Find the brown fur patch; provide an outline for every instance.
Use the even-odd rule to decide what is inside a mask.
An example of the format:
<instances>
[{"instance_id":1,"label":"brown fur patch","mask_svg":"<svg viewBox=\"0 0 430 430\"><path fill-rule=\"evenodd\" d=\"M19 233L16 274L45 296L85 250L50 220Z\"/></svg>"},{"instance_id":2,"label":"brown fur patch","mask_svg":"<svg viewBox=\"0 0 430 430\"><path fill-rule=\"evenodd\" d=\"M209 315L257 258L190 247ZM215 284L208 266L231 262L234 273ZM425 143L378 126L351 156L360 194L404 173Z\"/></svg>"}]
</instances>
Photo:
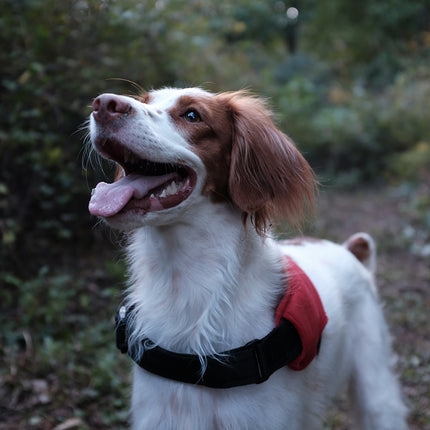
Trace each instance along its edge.
<instances>
[{"instance_id":1,"label":"brown fur patch","mask_svg":"<svg viewBox=\"0 0 430 430\"><path fill-rule=\"evenodd\" d=\"M312 169L297 149L290 138L281 132L274 124L271 119L271 114L262 100L247 96L242 92L236 92L229 95L234 117L234 133L230 171L229 191L234 203L250 216L258 232L262 233L270 224L271 220L277 220L284 217L292 224L296 225L300 224L306 211L313 208L316 183Z\"/></svg>"},{"instance_id":2,"label":"brown fur patch","mask_svg":"<svg viewBox=\"0 0 430 430\"><path fill-rule=\"evenodd\" d=\"M262 100L250 96L242 91L203 97L182 96L169 112L178 127L192 145L196 154L201 158L208 172L204 193L210 195L216 200L230 200L243 212L244 220L249 216L257 231L262 235L272 221L284 217L292 224L300 224L307 209L313 208L314 197L316 182L311 168L289 138L276 128L271 119L271 115ZM191 109L196 110L202 121L191 123L185 120L183 116Z\"/></svg>"},{"instance_id":3,"label":"brown fur patch","mask_svg":"<svg viewBox=\"0 0 430 430\"><path fill-rule=\"evenodd\" d=\"M207 97L200 97L182 96L175 105L169 112L178 127L192 145L194 151L204 163L208 172L203 191L204 195L210 195L214 201L224 201L229 200L228 186L232 133L231 113L227 104L218 102L215 95L213 98ZM182 116L190 110L196 110L199 114L201 118L201 122L191 123L185 120Z\"/></svg>"}]
</instances>

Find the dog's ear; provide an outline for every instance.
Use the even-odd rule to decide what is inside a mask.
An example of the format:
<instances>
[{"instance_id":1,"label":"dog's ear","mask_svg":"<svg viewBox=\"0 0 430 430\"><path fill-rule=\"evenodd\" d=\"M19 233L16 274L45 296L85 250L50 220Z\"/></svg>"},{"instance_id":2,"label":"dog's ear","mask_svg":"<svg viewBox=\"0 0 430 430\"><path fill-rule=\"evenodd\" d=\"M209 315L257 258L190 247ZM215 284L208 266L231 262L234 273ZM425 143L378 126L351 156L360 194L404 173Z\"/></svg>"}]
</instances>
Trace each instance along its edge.
<instances>
[{"instance_id":1,"label":"dog's ear","mask_svg":"<svg viewBox=\"0 0 430 430\"><path fill-rule=\"evenodd\" d=\"M229 176L229 191L232 201L243 211L245 218L250 216L258 233L263 234L271 222L284 217L289 223L298 226L303 220L305 213L313 207L316 184L315 177L311 168L290 139L275 126L263 101L249 96L242 92L232 93L230 104L233 117L233 138L230 171Z\"/></svg>"}]
</instances>

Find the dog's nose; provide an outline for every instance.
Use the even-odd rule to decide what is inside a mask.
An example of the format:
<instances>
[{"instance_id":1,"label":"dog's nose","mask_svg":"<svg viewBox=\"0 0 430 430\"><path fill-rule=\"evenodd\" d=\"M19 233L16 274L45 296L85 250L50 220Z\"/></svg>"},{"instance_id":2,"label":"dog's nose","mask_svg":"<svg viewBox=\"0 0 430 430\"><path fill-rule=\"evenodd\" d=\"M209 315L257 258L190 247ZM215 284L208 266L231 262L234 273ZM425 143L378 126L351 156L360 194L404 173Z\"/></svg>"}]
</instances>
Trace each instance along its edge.
<instances>
[{"instance_id":1,"label":"dog's nose","mask_svg":"<svg viewBox=\"0 0 430 430\"><path fill-rule=\"evenodd\" d=\"M101 122L107 122L112 121L121 117L127 115L132 112L132 107L124 96L120 96L113 94L103 94L94 99L92 104L93 110L93 116L96 121Z\"/></svg>"}]
</instances>

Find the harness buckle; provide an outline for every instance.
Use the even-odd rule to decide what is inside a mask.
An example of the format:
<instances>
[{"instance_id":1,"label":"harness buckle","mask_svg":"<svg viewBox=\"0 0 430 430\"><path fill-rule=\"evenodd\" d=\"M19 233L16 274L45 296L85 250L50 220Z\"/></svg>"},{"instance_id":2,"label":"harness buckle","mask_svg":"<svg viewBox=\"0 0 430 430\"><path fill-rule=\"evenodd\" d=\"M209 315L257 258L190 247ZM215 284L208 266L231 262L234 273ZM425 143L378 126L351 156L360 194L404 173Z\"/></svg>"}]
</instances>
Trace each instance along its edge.
<instances>
[{"instance_id":1,"label":"harness buckle","mask_svg":"<svg viewBox=\"0 0 430 430\"><path fill-rule=\"evenodd\" d=\"M125 306L121 306L117 312L115 316L116 338L116 346L122 353L126 353L128 350L128 343L126 335L127 321L127 309Z\"/></svg>"}]
</instances>

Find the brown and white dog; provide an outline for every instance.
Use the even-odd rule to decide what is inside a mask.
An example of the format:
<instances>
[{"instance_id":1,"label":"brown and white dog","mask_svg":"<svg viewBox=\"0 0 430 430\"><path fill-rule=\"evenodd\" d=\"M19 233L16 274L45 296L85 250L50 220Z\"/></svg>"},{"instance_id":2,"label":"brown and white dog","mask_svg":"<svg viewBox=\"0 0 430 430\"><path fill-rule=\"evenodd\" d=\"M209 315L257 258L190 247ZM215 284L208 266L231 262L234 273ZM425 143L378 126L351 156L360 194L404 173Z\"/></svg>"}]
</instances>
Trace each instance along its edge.
<instances>
[{"instance_id":1,"label":"brown and white dog","mask_svg":"<svg viewBox=\"0 0 430 430\"><path fill-rule=\"evenodd\" d=\"M92 144L97 152L118 164L116 181L112 184L100 183L94 191L89 206L91 214L104 218L108 224L129 234L127 253L130 266L130 285L126 305L133 313L128 330L128 347L138 359L158 347L169 354L186 354L200 359L202 376L209 356L228 365L229 357L223 352L246 346L251 341L265 338L275 327L275 313L282 296L294 295L286 258L294 262L311 282L325 314L318 354L298 370L284 364L262 383L219 388L181 381L158 375L135 364L132 400L132 429L137 430L281 429L298 430L320 429L328 405L344 388L349 388L357 427L368 430L406 430L406 409L401 399L398 383L391 369L390 336L379 304L373 277L375 253L373 240L366 233L353 236L342 246L323 240L274 241L270 235L270 223L282 217L297 225L312 205L315 183L312 170L289 138L276 128L263 102L242 92L212 94L197 88L183 89L166 88L134 98L105 93L95 99L89 127ZM313 311L301 297L296 316L305 326L313 317ZM297 326L303 350L307 343Z\"/></svg>"}]
</instances>

